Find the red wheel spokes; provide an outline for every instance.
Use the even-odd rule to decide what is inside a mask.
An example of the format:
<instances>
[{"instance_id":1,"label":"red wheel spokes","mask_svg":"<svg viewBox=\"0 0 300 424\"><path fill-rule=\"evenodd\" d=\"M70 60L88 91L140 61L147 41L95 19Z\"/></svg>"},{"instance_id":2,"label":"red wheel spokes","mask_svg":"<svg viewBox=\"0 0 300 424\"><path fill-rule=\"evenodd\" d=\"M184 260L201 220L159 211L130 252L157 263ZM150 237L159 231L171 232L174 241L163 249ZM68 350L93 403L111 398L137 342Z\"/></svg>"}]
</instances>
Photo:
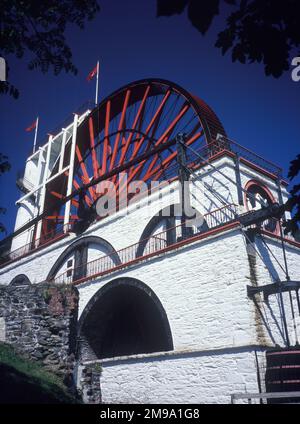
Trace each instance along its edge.
<instances>
[{"instance_id":1,"label":"red wheel spokes","mask_svg":"<svg viewBox=\"0 0 300 424\"><path fill-rule=\"evenodd\" d=\"M114 146L112 157L109 170L111 171L113 169L118 150L120 137L121 135L121 129L123 129L123 126L125 118L127 106L128 104L131 91L129 90L127 90L124 103L122 112L119 124L118 131L115 141Z\"/></svg>"},{"instance_id":2,"label":"red wheel spokes","mask_svg":"<svg viewBox=\"0 0 300 424\"><path fill-rule=\"evenodd\" d=\"M65 197L63 195L54 191L51 191L50 194L59 199L61 200ZM79 205L79 204L75 199L71 199L73 200L71 201L74 206L78 207Z\"/></svg>"},{"instance_id":3,"label":"red wheel spokes","mask_svg":"<svg viewBox=\"0 0 300 424\"><path fill-rule=\"evenodd\" d=\"M84 176L81 176L82 181L84 184L88 184L90 182L90 178L88 173L84 162L83 161L81 153L79 148L77 144L76 146L76 153L83 175ZM89 188L88 190L93 201L94 200L96 199L94 188L90 187Z\"/></svg>"},{"instance_id":4,"label":"red wheel spokes","mask_svg":"<svg viewBox=\"0 0 300 424\"><path fill-rule=\"evenodd\" d=\"M166 138L174 128L177 123L184 114L185 114L189 107L188 105L185 105L180 112L160 137L155 144L155 148L156 147L164 141L166 141ZM144 166L145 162L141 162L133 171L128 179L128 183L130 183L138 174L142 167ZM151 170L156 160L154 158L151 163L150 166Z\"/></svg>"},{"instance_id":5,"label":"red wheel spokes","mask_svg":"<svg viewBox=\"0 0 300 424\"><path fill-rule=\"evenodd\" d=\"M202 101L188 93L180 87L167 81L157 80L146 80L131 84L113 94L92 111L85 121L79 127L77 133L75 166L74 171L73 186L76 191L92 180L111 172L116 168L120 167L157 147L162 146L181 132L186 134L186 143L198 150L204 141L211 143L219 132L226 135L220 122L211 109ZM108 179L115 184L117 198L121 199L124 195L126 186L134 180L138 179L146 183L163 178L176 178L176 145L155 154L126 169L127 179L114 175ZM55 213L49 213L47 221L57 222L63 219L63 210L62 201L66 195L66 179L68 171L61 178L61 183L47 185L46 201L50 202ZM87 188L84 198L87 207L91 207L98 197L96 186ZM71 202L72 206L71 219L77 220L78 202L74 197Z\"/></svg>"},{"instance_id":6,"label":"red wheel spokes","mask_svg":"<svg viewBox=\"0 0 300 424\"><path fill-rule=\"evenodd\" d=\"M150 87L149 84L146 88L145 93L142 100L135 118L132 127L132 131L129 135L125 145L121 152L120 163L123 163L125 157L134 134L134 132L136 129L137 124L141 118L143 109L144 109L148 94L149 94Z\"/></svg>"},{"instance_id":7,"label":"red wheel spokes","mask_svg":"<svg viewBox=\"0 0 300 424\"><path fill-rule=\"evenodd\" d=\"M171 93L171 92L172 91L168 90L165 95L163 99L155 113L148 126L144 134L139 142L135 148L131 157L130 160L134 159L139 151L142 144L147 136L153 125L160 113Z\"/></svg>"},{"instance_id":8,"label":"red wheel spokes","mask_svg":"<svg viewBox=\"0 0 300 424\"><path fill-rule=\"evenodd\" d=\"M90 206L92 205L92 203L88 196L86 194L84 198L87 205ZM80 186L74 178L73 183L73 185L76 190L77 190L81 187Z\"/></svg>"},{"instance_id":9,"label":"red wheel spokes","mask_svg":"<svg viewBox=\"0 0 300 424\"><path fill-rule=\"evenodd\" d=\"M95 178L97 178L99 175L99 171L100 167L99 163L97 159L97 156L95 148L95 141L94 132L93 121L91 117L89 119L89 127L90 143L92 156L93 172Z\"/></svg>"},{"instance_id":10,"label":"red wheel spokes","mask_svg":"<svg viewBox=\"0 0 300 424\"><path fill-rule=\"evenodd\" d=\"M129 160L130 160L134 159L137 155L143 143L148 135L149 132L153 126L157 118L159 118L161 112L163 108L171 93L171 90L168 90L164 96L154 115L150 121L149 125L148 125L144 134L134 148L132 155ZM131 170L131 173L129 178L127 182L129 184L132 180L138 173L141 169L145 163L145 162L140 163L135 170ZM116 189L117 191L122 181L122 177L118 183L117 184ZM123 185L120 191L122 191L124 187Z\"/></svg>"},{"instance_id":11,"label":"red wheel spokes","mask_svg":"<svg viewBox=\"0 0 300 424\"><path fill-rule=\"evenodd\" d=\"M110 117L111 103L110 99L107 103L106 107L105 124L105 137L104 142L103 153L102 164L101 175L104 175L106 171L107 166L107 162L109 151L109 146L111 149L109 138L109 133Z\"/></svg>"}]
</instances>

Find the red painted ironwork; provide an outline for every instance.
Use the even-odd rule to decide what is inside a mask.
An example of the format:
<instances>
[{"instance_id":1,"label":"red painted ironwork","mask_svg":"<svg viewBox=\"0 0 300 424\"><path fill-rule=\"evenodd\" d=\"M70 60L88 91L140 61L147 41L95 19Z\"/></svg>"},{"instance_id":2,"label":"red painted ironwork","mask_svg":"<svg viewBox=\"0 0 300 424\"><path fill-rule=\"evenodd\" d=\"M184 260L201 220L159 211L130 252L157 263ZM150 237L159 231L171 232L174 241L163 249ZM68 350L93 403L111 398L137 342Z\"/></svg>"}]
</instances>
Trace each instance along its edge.
<instances>
[{"instance_id":1,"label":"red painted ironwork","mask_svg":"<svg viewBox=\"0 0 300 424\"><path fill-rule=\"evenodd\" d=\"M135 118L132 127L132 131L129 135L126 141L126 143L124 147L124 149L122 149L121 157L120 158L120 162L123 163L125 157L127 152L133 136L136 129L137 124L141 117L142 112L145 106L145 103L147 99L148 94L149 94L150 87L149 84L146 88L145 93L142 100Z\"/></svg>"},{"instance_id":2,"label":"red painted ironwork","mask_svg":"<svg viewBox=\"0 0 300 424\"><path fill-rule=\"evenodd\" d=\"M110 118L111 104L111 100L108 100L108 101L106 105L105 126L105 133L104 144L103 153L102 164L101 175L105 174L107 165L107 161L109 152L110 141L109 140L109 134Z\"/></svg>"},{"instance_id":3,"label":"red painted ironwork","mask_svg":"<svg viewBox=\"0 0 300 424\"><path fill-rule=\"evenodd\" d=\"M131 91L129 90L127 90L125 98L121 116L118 128L118 131L114 145L114 148L110 165L110 170L112 170L114 166L118 150L120 137L121 135L121 130L123 129L126 113L126 111L128 104Z\"/></svg>"},{"instance_id":4,"label":"red painted ironwork","mask_svg":"<svg viewBox=\"0 0 300 424\"><path fill-rule=\"evenodd\" d=\"M90 180L89 174L88 174L86 166L82 158L82 156L79 148L77 144L76 147L76 153L82 172L83 175L80 175L81 181L82 179L83 184L87 184ZM95 195L94 188L90 187L89 186L88 190L91 197L94 202L95 199Z\"/></svg>"},{"instance_id":5,"label":"red painted ironwork","mask_svg":"<svg viewBox=\"0 0 300 424\"><path fill-rule=\"evenodd\" d=\"M90 142L92 158L93 171L94 177L96 177L100 174L99 173L100 166L98 161L96 152L95 147L95 143L94 130L93 121L90 116L89 119L89 128Z\"/></svg>"}]
</instances>

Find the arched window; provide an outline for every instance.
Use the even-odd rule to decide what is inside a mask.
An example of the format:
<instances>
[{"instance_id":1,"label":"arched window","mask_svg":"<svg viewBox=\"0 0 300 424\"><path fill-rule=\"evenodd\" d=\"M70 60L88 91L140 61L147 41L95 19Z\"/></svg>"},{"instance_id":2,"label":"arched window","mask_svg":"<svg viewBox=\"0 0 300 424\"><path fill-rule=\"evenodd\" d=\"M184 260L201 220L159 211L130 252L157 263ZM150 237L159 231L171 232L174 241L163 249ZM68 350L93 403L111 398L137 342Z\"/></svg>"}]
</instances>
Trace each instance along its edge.
<instances>
[{"instance_id":1,"label":"arched window","mask_svg":"<svg viewBox=\"0 0 300 424\"><path fill-rule=\"evenodd\" d=\"M161 210L154 216L151 219L146 226L140 238L139 245L137 251L137 257L142 256L154 250L158 250L171 245L181 240L183 235L181 224L182 224L180 212L181 211L180 204L173 204ZM208 226L202 215L195 209L195 218L187 221L188 235L192 236L193 234L197 234L202 232L208 230Z\"/></svg>"},{"instance_id":2,"label":"arched window","mask_svg":"<svg viewBox=\"0 0 300 424\"><path fill-rule=\"evenodd\" d=\"M268 188L260 182L256 180L250 180L245 187L246 192L245 197L245 201L246 207L248 211L254 210L258 210L264 207L267 207L275 202L274 197ZM278 234L278 228L277 220L272 218L261 224L262 228L270 232Z\"/></svg>"},{"instance_id":3,"label":"arched window","mask_svg":"<svg viewBox=\"0 0 300 424\"><path fill-rule=\"evenodd\" d=\"M59 282L70 282L78 280L86 276L88 272L88 263L102 256L106 256L112 263L118 266L121 262L118 254L110 243L100 237L94 236L87 236L79 239L69 246L58 258L48 274L47 281L51 281L56 278ZM62 275L62 278L58 277Z\"/></svg>"}]
</instances>

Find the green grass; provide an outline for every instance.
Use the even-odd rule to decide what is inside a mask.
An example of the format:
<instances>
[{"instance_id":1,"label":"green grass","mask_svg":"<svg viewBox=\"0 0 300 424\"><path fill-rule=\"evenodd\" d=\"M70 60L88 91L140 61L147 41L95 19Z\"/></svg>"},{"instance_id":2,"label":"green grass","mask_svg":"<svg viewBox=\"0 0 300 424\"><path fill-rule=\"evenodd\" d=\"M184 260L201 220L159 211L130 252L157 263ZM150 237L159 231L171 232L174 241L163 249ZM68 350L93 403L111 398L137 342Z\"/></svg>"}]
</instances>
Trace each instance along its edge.
<instances>
[{"instance_id":1,"label":"green grass","mask_svg":"<svg viewBox=\"0 0 300 424\"><path fill-rule=\"evenodd\" d=\"M76 399L69 394L66 387L58 376L46 370L40 363L28 360L16 352L13 347L4 343L0 343L0 403L79 403Z\"/></svg>"}]
</instances>

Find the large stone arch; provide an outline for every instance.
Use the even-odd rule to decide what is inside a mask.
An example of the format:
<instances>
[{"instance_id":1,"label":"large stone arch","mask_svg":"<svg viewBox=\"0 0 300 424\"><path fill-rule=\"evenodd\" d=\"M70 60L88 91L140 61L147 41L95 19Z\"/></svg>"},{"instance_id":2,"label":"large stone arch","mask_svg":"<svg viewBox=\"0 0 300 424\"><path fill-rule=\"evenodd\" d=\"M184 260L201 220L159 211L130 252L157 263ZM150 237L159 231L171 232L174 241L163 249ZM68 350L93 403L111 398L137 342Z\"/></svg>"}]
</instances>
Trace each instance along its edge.
<instances>
[{"instance_id":1,"label":"large stone arch","mask_svg":"<svg viewBox=\"0 0 300 424\"><path fill-rule=\"evenodd\" d=\"M74 274L74 279L78 279L84 277L86 272L87 254L87 250L89 245L94 244L101 246L105 250L106 254L110 257L114 264L117 265L121 264L120 258L117 252L109 242L102 238L98 236L87 236L81 238L77 240L73 243L61 254L52 267L47 277L47 281L52 281L65 261L71 253L75 253L75 270L79 270L75 276Z\"/></svg>"},{"instance_id":2,"label":"large stone arch","mask_svg":"<svg viewBox=\"0 0 300 424\"><path fill-rule=\"evenodd\" d=\"M173 341L169 322L165 310L156 294L145 284L139 280L133 278L123 277L111 281L98 290L88 303L81 315L78 325L78 355L81 360L89 360L156 352L173 350Z\"/></svg>"}]
</instances>

